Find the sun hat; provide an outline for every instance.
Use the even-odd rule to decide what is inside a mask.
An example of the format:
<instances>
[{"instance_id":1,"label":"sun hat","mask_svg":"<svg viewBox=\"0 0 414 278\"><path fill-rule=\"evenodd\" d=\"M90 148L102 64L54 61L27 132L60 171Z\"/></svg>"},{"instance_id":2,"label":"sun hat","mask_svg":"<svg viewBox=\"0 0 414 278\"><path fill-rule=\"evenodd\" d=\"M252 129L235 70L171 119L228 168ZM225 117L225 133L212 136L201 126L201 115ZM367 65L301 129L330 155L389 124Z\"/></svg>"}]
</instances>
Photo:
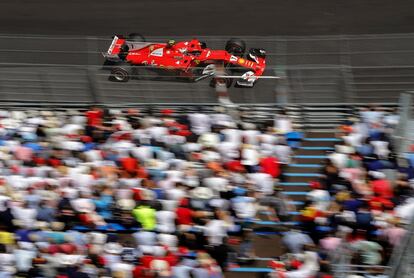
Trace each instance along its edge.
<instances>
[{"instance_id":1,"label":"sun hat","mask_svg":"<svg viewBox=\"0 0 414 278\"><path fill-rule=\"evenodd\" d=\"M58 254L58 262L62 265L68 266L69 265L73 265L77 264L81 262L82 256L80 255L62 254Z\"/></svg>"},{"instance_id":2,"label":"sun hat","mask_svg":"<svg viewBox=\"0 0 414 278\"><path fill-rule=\"evenodd\" d=\"M129 199L121 199L117 201L117 206L122 210L131 210L135 208L136 204L135 200Z\"/></svg>"},{"instance_id":3,"label":"sun hat","mask_svg":"<svg viewBox=\"0 0 414 278\"><path fill-rule=\"evenodd\" d=\"M164 260L154 259L156 260L152 260L150 264L150 268L158 273L161 277L165 277L169 276L170 273L169 268L170 266L168 262Z\"/></svg>"},{"instance_id":4,"label":"sun hat","mask_svg":"<svg viewBox=\"0 0 414 278\"><path fill-rule=\"evenodd\" d=\"M103 248L105 253L117 255L121 254L123 250L123 246L118 243L112 242L110 243L106 243Z\"/></svg>"},{"instance_id":5,"label":"sun hat","mask_svg":"<svg viewBox=\"0 0 414 278\"><path fill-rule=\"evenodd\" d=\"M210 265L214 263L214 261L209 254L204 252L201 252L197 254L197 260L200 264L201 265Z\"/></svg>"},{"instance_id":6,"label":"sun hat","mask_svg":"<svg viewBox=\"0 0 414 278\"><path fill-rule=\"evenodd\" d=\"M192 190L191 191L191 197L195 198L196 199L202 199L207 200L213 198L214 194L213 194L212 190L206 187L198 187Z\"/></svg>"}]
</instances>

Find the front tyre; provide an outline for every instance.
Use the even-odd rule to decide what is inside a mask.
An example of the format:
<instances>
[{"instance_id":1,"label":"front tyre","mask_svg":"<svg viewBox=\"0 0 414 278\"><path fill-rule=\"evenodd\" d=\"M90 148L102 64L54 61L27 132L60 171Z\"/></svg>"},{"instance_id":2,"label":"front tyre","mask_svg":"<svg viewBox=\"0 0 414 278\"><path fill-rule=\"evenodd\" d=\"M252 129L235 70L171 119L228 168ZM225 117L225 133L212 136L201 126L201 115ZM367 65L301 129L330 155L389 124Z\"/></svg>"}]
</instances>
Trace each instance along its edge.
<instances>
[{"instance_id":1,"label":"front tyre","mask_svg":"<svg viewBox=\"0 0 414 278\"><path fill-rule=\"evenodd\" d=\"M112 68L111 74L109 78L110 81L119 82L128 82L131 77L132 73L132 69L130 65L128 64L124 65L118 65Z\"/></svg>"},{"instance_id":2,"label":"front tyre","mask_svg":"<svg viewBox=\"0 0 414 278\"><path fill-rule=\"evenodd\" d=\"M226 86L227 88L231 87L232 83L233 83L233 79L232 78L220 77L213 77L210 82L210 86L216 88L218 86ZM224 76L228 76L227 72L226 74L225 72Z\"/></svg>"}]
</instances>

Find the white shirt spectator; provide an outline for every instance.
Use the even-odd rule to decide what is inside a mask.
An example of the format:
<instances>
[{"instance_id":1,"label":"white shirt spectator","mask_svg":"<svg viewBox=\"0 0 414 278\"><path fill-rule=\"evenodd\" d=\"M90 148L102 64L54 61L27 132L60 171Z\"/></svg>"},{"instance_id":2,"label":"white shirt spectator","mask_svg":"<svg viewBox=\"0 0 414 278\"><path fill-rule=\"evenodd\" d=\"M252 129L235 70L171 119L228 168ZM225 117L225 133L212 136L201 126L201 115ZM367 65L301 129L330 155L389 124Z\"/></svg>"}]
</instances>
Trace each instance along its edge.
<instances>
[{"instance_id":1,"label":"white shirt spectator","mask_svg":"<svg viewBox=\"0 0 414 278\"><path fill-rule=\"evenodd\" d=\"M162 138L162 142L163 142L168 145L172 145L183 144L186 142L186 138L185 136L175 135L171 135L167 134L169 135L164 135Z\"/></svg>"},{"instance_id":2,"label":"white shirt spectator","mask_svg":"<svg viewBox=\"0 0 414 278\"><path fill-rule=\"evenodd\" d=\"M365 123L356 123L352 125L352 129L353 133L360 134L364 137L362 138L367 138L369 135L369 129L367 124Z\"/></svg>"},{"instance_id":3,"label":"white shirt spectator","mask_svg":"<svg viewBox=\"0 0 414 278\"><path fill-rule=\"evenodd\" d=\"M217 149L225 161L236 159L240 156L239 149L239 145L232 142L222 142L217 145Z\"/></svg>"},{"instance_id":4,"label":"white shirt spectator","mask_svg":"<svg viewBox=\"0 0 414 278\"><path fill-rule=\"evenodd\" d=\"M89 150L91 151L84 152L84 153L87 158L87 160L91 162L95 161L99 161L103 159L100 151L96 150Z\"/></svg>"},{"instance_id":5,"label":"white shirt spectator","mask_svg":"<svg viewBox=\"0 0 414 278\"><path fill-rule=\"evenodd\" d=\"M183 178L184 174L182 171L174 170L167 170L169 171L165 171L165 173L167 177L167 179L172 179L170 180L178 179L179 179L179 180Z\"/></svg>"},{"instance_id":6,"label":"white shirt spectator","mask_svg":"<svg viewBox=\"0 0 414 278\"><path fill-rule=\"evenodd\" d=\"M65 140L66 141L61 141L60 144L59 144L62 149L73 151L80 151L84 149L84 144L81 142L77 141Z\"/></svg>"},{"instance_id":7,"label":"white shirt spectator","mask_svg":"<svg viewBox=\"0 0 414 278\"><path fill-rule=\"evenodd\" d=\"M18 271L28 271L32 266L32 261L36 256L36 252L32 250L18 249L17 248L14 252L15 261L16 263L16 267ZM28 244L30 243L26 242L24 242Z\"/></svg>"},{"instance_id":8,"label":"white shirt spectator","mask_svg":"<svg viewBox=\"0 0 414 278\"><path fill-rule=\"evenodd\" d=\"M83 130L83 127L81 125L75 124L68 124L64 126L63 126L61 130L64 133L62 134L74 135L79 134L79 132Z\"/></svg>"},{"instance_id":9,"label":"white shirt spectator","mask_svg":"<svg viewBox=\"0 0 414 278\"><path fill-rule=\"evenodd\" d=\"M343 137L344 142L349 145L354 147L358 147L362 145L364 139L365 139L363 135L359 133L351 133L348 135Z\"/></svg>"},{"instance_id":10,"label":"white shirt spectator","mask_svg":"<svg viewBox=\"0 0 414 278\"><path fill-rule=\"evenodd\" d=\"M378 123L381 119L383 116L384 112L380 111L362 111L360 114L363 121L363 122L368 123Z\"/></svg>"},{"instance_id":11,"label":"white shirt spectator","mask_svg":"<svg viewBox=\"0 0 414 278\"><path fill-rule=\"evenodd\" d=\"M197 113L187 115L191 124L191 129L195 134L199 135L210 132L211 128L211 120L209 116L205 114Z\"/></svg>"},{"instance_id":12,"label":"white shirt spectator","mask_svg":"<svg viewBox=\"0 0 414 278\"><path fill-rule=\"evenodd\" d=\"M37 214L37 210L33 208L13 207L12 206L12 211L11 209L13 215L16 220L19 220L24 227L33 227L36 221Z\"/></svg>"},{"instance_id":13,"label":"white shirt spectator","mask_svg":"<svg viewBox=\"0 0 414 278\"><path fill-rule=\"evenodd\" d=\"M133 276L134 265L123 262L117 262L110 265L110 268L112 272L117 274L117 277L130 278L134 277Z\"/></svg>"},{"instance_id":14,"label":"white shirt spectator","mask_svg":"<svg viewBox=\"0 0 414 278\"><path fill-rule=\"evenodd\" d=\"M116 150L119 155L122 156L128 156L130 151L135 147L135 144L127 140L122 140L111 144L111 148L112 150Z\"/></svg>"},{"instance_id":15,"label":"white shirt spectator","mask_svg":"<svg viewBox=\"0 0 414 278\"><path fill-rule=\"evenodd\" d=\"M214 133L203 133L198 139L198 143L205 147L210 148L217 146L217 145L220 141L218 134Z\"/></svg>"},{"instance_id":16,"label":"white shirt spectator","mask_svg":"<svg viewBox=\"0 0 414 278\"><path fill-rule=\"evenodd\" d=\"M381 158L388 158L390 151L388 147L389 143L385 141L373 141L369 142L374 146L374 153L380 157Z\"/></svg>"},{"instance_id":17,"label":"white shirt spectator","mask_svg":"<svg viewBox=\"0 0 414 278\"><path fill-rule=\"evenodd\" d=\"M210 220L204 227L204 234L207 238L210 245L217 246L222 244L223 242L223 238L227 236L228 226L228 225L225 221L221 220Z\"/></svg>"},{"instance_id":18,"label":"white shirt spectator","mask_svg":"<svg viewBox=\"0 0 414 278\"><path fill-rule=\"evenodd\" d=\"M13 275L15 271L14 267L15 265L15 255L13 254L4 253L0 253L0 277L9 278L13 277Z\"/></svg>"},{"instance_id":19,"label":"white shirt spectator","mask_svg":"<svg viewBox=\"0 0 414 278\"><path fill-rule=\"evenodd\" d=\"M76 212L81 212L90 213L95 211L95 205L91 199L87 198L78 198L76 199L70 201L72 202L70 202L74 210L78 211Z\"/></svg>"},{"instance_id":20,"label":"white shirt spectator","mask_svg":"<svg viewBox=\"0 0 414 278\"><path fill-rule=\"evenodd\" d=\"M211 189L216 193L223 191L227 191L228 181L227 179L220 177L211 177L203 179L203 185Z\"/></svg>"},{"instance_id":21,"label":"white shirt spectator","mask_svg":"<svg viewBox=\"0 0 414 278\"><path fill-rule=\"evenodd\" d=\"M223 139L227 142L230 142L238 145L241 144L242 140L242 131L238 129L234 129L230 128L231 129L227 129L221 130L221 133L224 135L225 139Z\"/></svg>"},{"instance_id":22,"label":"white shirt spectator","mask_svg":"<svg viewBox=\"0 0 414 278\"><path fill-rule=\"evenodd\" d=\"M131 152L133 156L141 161L145 161L151 159L153 156L153 152L151 147L147 146L142 146L131 149Z\"/></svg>"},{"instance_id":23,"label":"white shirt spectator","mask_svg":"<svg viewBox=\"0 0 414 278\"><path fill-rule=\"evenodd\" d=\"M202 152L202 160L205 162L209 162L220 161L221 159L221 157L219 153L215 151L214 151L207 150Z\"/></svg>"},{"instance_id":24,"label":"white shirt spectator","mask_svg":"<svg viewBox=\"0 0 414 278\"><path fill-rule=\"evenodd\" d=\"M253 218L255 217L257 212L256 199L252 197L237 197L233 199L232 200L232 205L237 217L241 219Z\"/></svg>"},{"instance_id":25,"label":"white shirt spectator","mask_svg":"<svg viewBox=\"0 0 414 278\"><path fill-rule=\"evenodd\" d=\"M168 234L162 233L157 236L159 244L163 246L167 246L171 248L176 248L178 245L178 240L177 236L176 236L172 234Z\"/></svg>"},{"instance_id":26,"label":"white shirt spectator","mask_svg":"<svg viewBox=\"0 0 414 278\"><path fill-rule=\"evenodd\" d=\"M241 152L241 159L242 157L241 163L242 165L253 166L258 165L259 163L259 154L254 146L250 145L249 145L245 147L244 147Z\"/></svg>"},{"instance_id":27,"label":"white shirt spectator","mask_svg":"<svg viewBox=\"0 0 414 278\"><path fill-rule=\"evenodd\" d=\"M290 119L286 116L281 115L276 117L274 122L276 130L279 132L277 133L285 134L291 132L292 132L293 128L292 127L292 123Z\"/></svg>"},{"instance_id":28,"label":"white shirt spectator","mask_svg":"<svg viewBox=\"0 0 414 278\"><path fill-rule=\"evenodd\" d=\"M220 125L222 123L229 123L233 122L233 120L230 115L222 113L215 113L210 115L211 123L213 123L215 125Z\"/></svg>"},{"instance_id":29,"label":"white shirt spectator","mask_svg":"<svg viewBox=\"0 0 414 278\"><path fill-rule=\"evenodd\" d=\"M414 198L409 198L405 203L400 205L395 208L395 214L396 216L401 218L408 222L408 221L412 221L411 220L414 215Z\"/></svg>"},{"instance_id":30,"label":"white shirt spectator","mask_svg":"<svg viewBox=\"0 0 414 278\"><path fill-rule=\"evenodd\" d=\"M278 160L282 163L288 164L290 163L293 152L290 146L286 145L278 145L274 146L274 154Z\"/></svg>"},{"instance_id":31,"label":"white shirt spectator","mask_svg":"<svg viewBox=\"0 0 414 278\"><path fill-rule=\"evenodd\" d=\"M151 246L156 245L157 239L157 235L155 232L145 231L141 231L134 233L133 236L135 240L137 245L146 245Z\"/></svg>"},{"instance_id":32,"label":"white shirt spectator","mask_svg":"<svg viewBox=\"0 0 414 278\"><path fill-rule=\"evenodd\" d=\"M311 191L307 194L308 201L309 200L315 205L318 210L325 211L327 210L330 204L330 196L328 191L319 189L315 189Z\"/></svg>"},{"instance_id":33,"label":"white shirt spectator","mask_svg":"<svg viewBox=\"0 0 414 278\"><path fill-rule=\"evenodd\" d=\"M261 134L258 130L252 129L248 129L250 130L246 130L242 131L242 135L245 141L244 142L245 144L258 145L259 141L259 137Z\"/></svg>"},{"instance_id":34,"label":"white shirt spectator","mask_svg":"<svg viewBox=\"0 0 414 278\"><path fill-rule=\"evenodd\" d=\"M5 211L7 207L6 206L6 202L10 200L11 200L11 198L2 194L4 194L4 192L1 192L0 199L0 212Z\"/></svg>"},{"instance_id":35,"label":"white shirt spectator","mask_svg":"<svg viewBox=\"0 0 414 278\"><path fill-rule=\"evenodd\" d=\"M149 134L150 134L152 138L153 138L157 141L162 141L163 136L167 135L168 134L168 130L166 127L160 126L154 126L147 129Z\"/></svg>"},{"instance_id":36,"label":"white shirt spectator","mask_svg":"<svg viewBox=\"0 0 414 278\"><path fill-rule=\"evenodd\" d=\"M347 166L348 156L345 154L336 152L329 155L328 156L329 158L336 167L340 169L344 168Z\"/></svg>"},{"instance_id":37,"label":"white shirt spectator","mask_svg":"<svg viewBox=\"0 0 414 278\"><path fill-rule=\"evenodd\" d=\"M267 195L269 195L273 194L274 190L274 181L272 176L266 173L252 173L247 175L250 180L256 185L256 190L263 193Z\"/></svg>"},{"instance_id":38,"label":"white shirt spectator","mask_svg":"<svg viewBox=\"0 0 414 278\"><path fill-rule=\"evenodd\" d=\"M166 190L166 195L169 200L172 200L179 201L186 196L186 192L184 190L177 188L174 188Z\"/></svg>"},{"instance_id":39,"label":"white shirt spectator","mask_svg":"<svg viewBox=\"0 0 414 278\"><path fill-rule=\"evenodd\" d=\"M175 212L162 210L163 211L158 211L156 212L157 226L157 230L163 233L174 233L175 231L175 220L176 216Z\"/></svg>"}]
</instances>

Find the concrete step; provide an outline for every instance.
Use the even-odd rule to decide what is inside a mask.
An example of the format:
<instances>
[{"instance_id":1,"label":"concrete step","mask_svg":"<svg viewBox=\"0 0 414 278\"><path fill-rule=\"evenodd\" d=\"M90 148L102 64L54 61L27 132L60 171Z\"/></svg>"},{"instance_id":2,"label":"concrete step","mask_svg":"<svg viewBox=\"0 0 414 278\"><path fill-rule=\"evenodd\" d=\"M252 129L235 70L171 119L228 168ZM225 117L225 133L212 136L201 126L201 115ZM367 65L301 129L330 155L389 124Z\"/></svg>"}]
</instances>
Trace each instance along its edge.
<instances>
[{"instance_id":1,"label":"concrete step","mask_svg":"<svg viewBox=\"0 0 414 278\"><path fill-rule=\"evenodd\" d=\"M297 149L301 150L316 151L333 151L334 149L334 147L322 146L302 146Z\"/></svg>"},{"instance_id":2,"label":"concrete step","mask_svg":"<svg viewBox=\"0 0 414 278\"><path fill-rule=\"evenodd\" d=\"M298 177L303 178L301 177L308 178L318 178L322 176L321 174L317 173L284 173L283 175L287 177Z\"/></svg>"},{"instance_id":3,"label":"concrete step","mask_svg":"<svg viewBox=\"0 0 414 278\"><path fill-rule=\"evenodd\" d=\"M343 140L339 138L331 137L324 137L320 138L304 138L303 141L312 142L342 142Z\"/></svg>"},{"instance_id":4,"label":"concrete step","mask_svg":"<svg viewBox=\"0 0 414 278\"><path fill-rule=\"evenodd\" d=\"M314 164L298 163L295 163L287 165L290 167L297 168L320 168L324 166L321 164Z\"/></svg>"},{"instance_id":5,"label":"concrete step","mask_svg":"<svg viewBox=\"0 0 414 278\"><path fill-rule=\"evenodd\" d=\"M307 155L294 155L293 158L296 159L319 159L323 160L328 158L328 156L326 155L309 155L305 154Z\"/></svg>"}]
</instances>

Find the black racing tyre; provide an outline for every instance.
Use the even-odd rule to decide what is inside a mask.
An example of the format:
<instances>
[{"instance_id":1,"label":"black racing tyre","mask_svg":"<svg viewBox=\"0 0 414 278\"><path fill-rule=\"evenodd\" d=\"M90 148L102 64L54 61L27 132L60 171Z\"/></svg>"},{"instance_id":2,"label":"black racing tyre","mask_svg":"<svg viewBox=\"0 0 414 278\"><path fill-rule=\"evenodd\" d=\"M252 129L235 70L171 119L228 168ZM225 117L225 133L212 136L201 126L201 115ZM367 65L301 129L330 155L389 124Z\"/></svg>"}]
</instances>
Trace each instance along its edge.
<instances>
[{"instance_id":1,"label":"black racing tyre","mask_svg":"<svg viewBox=\"0 0 414 278\"><path fill-rule=\"evenodd\" d=\"M242 56L245 53L246 49L246 44L243 40L236 38L232 38L226 42L225 50L231 54L238 56Z\"/></svg>"},{"instance_id":2,"label":"black racing tyre","mask_svg":"<svg viewBox=\"0 0 414 278\"><path fill-rule=\"evenodd\" d=\"M129 41L138 42L144 42L146 41L145 37L138 33L132 33L128 35L128 39Z\"/></svg>"},{"instance_id":3,"label":"black racing tyre","mask_svg":"<svg viewBox=\"0 0 414 278\"><path fill-rule=\"evenodd\" d=\"M131 65L130 65L126 63L124 64L119 64L113 67L111 71L111 74L109 78L111 81L120 82L128 82L131 77L133 71Z\"/></svg>"},{"instance_id":4,"label":"black racing tyre","mask_svg":"<svg viewBox=\"0 0 414 278\"><path fill-rule=\"evenodd\" d=\"M225 84L227 88L231 87L233 80L234 79L230 78L213 77L210 82L210 86L215 88L218 84ZM227 76L230 74L226 73L223 75Z\"/></svg>"}]
</instances>

